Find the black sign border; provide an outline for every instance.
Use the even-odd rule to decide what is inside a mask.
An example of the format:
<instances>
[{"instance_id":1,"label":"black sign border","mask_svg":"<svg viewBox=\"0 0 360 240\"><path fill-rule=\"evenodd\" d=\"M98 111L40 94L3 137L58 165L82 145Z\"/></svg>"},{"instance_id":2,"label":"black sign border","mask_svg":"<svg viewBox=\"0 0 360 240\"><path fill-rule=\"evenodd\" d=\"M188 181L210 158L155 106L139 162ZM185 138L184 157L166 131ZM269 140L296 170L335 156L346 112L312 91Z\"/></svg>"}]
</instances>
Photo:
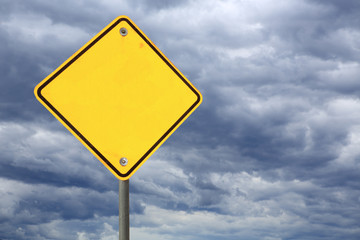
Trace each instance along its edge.
<instances>
[{"instance_id":1,"label":"black sign border","mask_svg":"<svg viewBox=\"0 0 360 240\"><path fill-rule=\"evenodd\" d=\"M38 97L63 121L66 125L70 127L72 131L82 139L87 146L88 146L120 177L125 178L129 176L147 157L171 132L198 104L201 100L201 96L188 81L184 79L184 78L173 66L141 32L137 27L133 25L131 21L126 18L120 18L110 26L100 35L94 40L90 43L79 53L75 56L64 66L56 72L46 81L38 88L37 93ZM197 99L185 113L163 134L156 142L136 163L129 171L124 174L120 173L100 152L100 151L93 146L62 114L42 95L41 91L59 75L67 68L79 58L109 32L122 21L126 21L153 50L191 90L192 90L197 97Z\"/></svg>"}]
</instances>

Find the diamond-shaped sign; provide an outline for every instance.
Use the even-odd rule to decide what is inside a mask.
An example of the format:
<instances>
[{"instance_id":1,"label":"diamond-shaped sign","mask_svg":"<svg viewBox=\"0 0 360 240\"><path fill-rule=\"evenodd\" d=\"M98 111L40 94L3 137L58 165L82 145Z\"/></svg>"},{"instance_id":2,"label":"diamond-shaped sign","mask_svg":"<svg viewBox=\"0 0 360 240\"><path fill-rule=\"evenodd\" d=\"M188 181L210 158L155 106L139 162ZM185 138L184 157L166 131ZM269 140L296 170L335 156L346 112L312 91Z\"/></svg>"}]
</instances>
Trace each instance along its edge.
<instances>
[{"instance_id":1,"label":"diamond-shaped sign","mask_svg":"<svg viewBox=\"0 0 360 240\"><path fill-rule=\"evenodd\" d=\"M199 105L202 100L201 94L160 51L130 19L124 16L120 16L113 21L52 73L35 87L35 94L38 100L74 135L120 180L127 180L147 159L180 125Z\"/></svg>"}]
</instances>

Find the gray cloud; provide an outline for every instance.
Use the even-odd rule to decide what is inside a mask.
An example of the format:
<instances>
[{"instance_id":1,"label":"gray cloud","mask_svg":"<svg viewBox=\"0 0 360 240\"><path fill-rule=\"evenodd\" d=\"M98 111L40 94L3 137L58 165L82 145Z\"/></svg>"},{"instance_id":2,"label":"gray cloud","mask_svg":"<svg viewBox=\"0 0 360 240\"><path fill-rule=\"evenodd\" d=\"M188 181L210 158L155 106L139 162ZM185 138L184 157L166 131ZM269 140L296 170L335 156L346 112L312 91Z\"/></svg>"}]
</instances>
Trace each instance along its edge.
<instances>
[{"instance_id":1,"label":"gray cloud","mask_svg":"<svg viewBox=\"0 0 360 240\"><path fill-rule=\"evenodd\" d=\"M131 179L131 219L134 239L340 239L357 239L359 235L359 146L360 133L359 114L360 110L359 91L359 4L355 1L279 1L275 4L271 1L207 1L182 1L175 3L168 1L123 1L51 2L33 0L29 1L4 1L0 9L0 90L0 174L1 178L0 239L116 239L117 209L117 180L43 109L33 96L33 87L114 18L121 13L129 15L138 25L204 95L203 103Z\"/></svg>"},{"instance_id":2,"label":"gray cloud","mask_svg":"<svg viewBox=\"0 0 360 240\"><path fill-rule=\"evenodd\" d=\"M145 11L154 10L158 11L159 10L165 9L174 8L181 6L184 6L187 2L188 4L189 0L182 0L174 2L175 1L167 0L157 0L149 2L144 0L134 0L136 1L131 1L130 4L131 6L137 8L135 7L141 8Z\"/></svg>"}]
</instances>

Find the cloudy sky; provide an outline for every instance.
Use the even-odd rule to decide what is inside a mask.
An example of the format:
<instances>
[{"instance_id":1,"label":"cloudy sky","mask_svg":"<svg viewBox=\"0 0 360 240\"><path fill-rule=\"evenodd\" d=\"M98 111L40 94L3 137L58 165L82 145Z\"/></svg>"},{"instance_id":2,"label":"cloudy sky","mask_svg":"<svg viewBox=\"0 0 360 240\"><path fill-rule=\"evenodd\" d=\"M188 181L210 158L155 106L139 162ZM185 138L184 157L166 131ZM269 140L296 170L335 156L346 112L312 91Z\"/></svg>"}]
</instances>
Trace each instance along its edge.
<instances>
[{"instance_id":1,"label":"cloudy sky","mask_svg":"<svg viewBox=\"0 0 360 240\"><path fill-rule=\"evenodd\" d=\"M223 239L227 240L338 239L360 239L360 2L356 0L198 0L171 1L167 0L78 0L0 0L0 240L44 239L65 240L116 240L118 233L118 180L35 99L33 92L35 86L97 33L119 15L128 15L158 47L203 94L204 102L146 163L130 178L131 239L188 240L204 240Z\"/></svg>"}]
</instances>

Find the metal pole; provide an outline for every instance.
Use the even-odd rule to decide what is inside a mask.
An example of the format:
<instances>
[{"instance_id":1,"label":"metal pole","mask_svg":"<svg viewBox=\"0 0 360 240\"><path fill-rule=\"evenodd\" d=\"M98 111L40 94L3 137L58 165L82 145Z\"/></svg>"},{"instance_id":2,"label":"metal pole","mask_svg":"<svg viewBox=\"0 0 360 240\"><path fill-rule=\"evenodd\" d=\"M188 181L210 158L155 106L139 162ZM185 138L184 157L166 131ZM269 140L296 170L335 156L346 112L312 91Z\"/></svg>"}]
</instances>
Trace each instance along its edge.
<instances>
[{"instance_id":1,"label":"metal pole","mask_svg":"<svg viewBox=\"0 0 360 240\"><path fill-rule=\"evenodd\" d=\"M129 227L130 229L129 222L129 180L123 181L119 180L119 240L129 240Z\"/></svg>"}]
</instances>

